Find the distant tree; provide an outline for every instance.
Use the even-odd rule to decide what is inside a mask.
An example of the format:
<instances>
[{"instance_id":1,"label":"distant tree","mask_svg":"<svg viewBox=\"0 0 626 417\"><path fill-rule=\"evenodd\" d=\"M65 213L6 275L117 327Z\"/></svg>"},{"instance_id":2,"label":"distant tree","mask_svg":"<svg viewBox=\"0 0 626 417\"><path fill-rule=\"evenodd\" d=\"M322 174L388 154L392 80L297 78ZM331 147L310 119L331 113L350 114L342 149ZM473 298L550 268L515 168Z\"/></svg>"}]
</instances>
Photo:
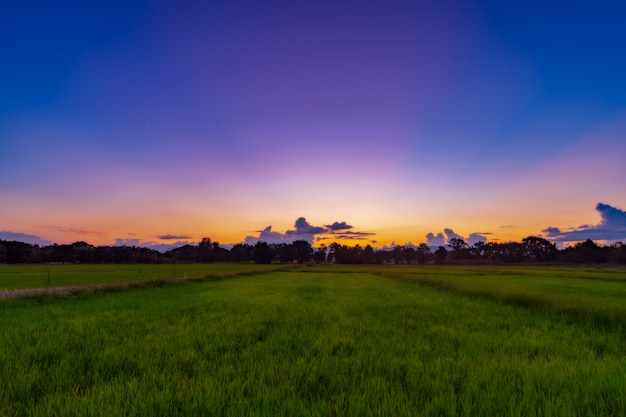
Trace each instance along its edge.
<instances>
[{"instance_id":1,"label":"distant tree","mask_svg":"<svg viewBox=\"0 0 626 417\"><path fill-rule=\"evenodd\" d=\"M209 237L203 237L201 241L198 246L197 253L198 253L197 258L198 261L203 262L211 263L215 261L215 248L212 241Z\"/></svg>"},{"instance_id":2,"label":"distant tree","mask_svg":"<svg viewBox=\"0 0 626 417\"><path fill-rule=\"evenodd\" d=\"M441 264L446 262L448 254L448 252L445 247L441 246L439 246L437 250L434 253L434 259L436 264Z\"/></svg>"},{"instance_id":3,"label":"distant tree","mask_svg":"<svg viewBox=\"0 0 626 417\"><path fill-rule=\"evenodd\" d=\"M416 262L419 264L424 264L430 261L432 256L431 250L430 246L425 243L420 243L417 248L416 251Z\"/></svg>"},{"instance_id":4,"label":"distant tree","mask_svg":"<svg viewBox=\"0 0 626 417\"><path fill-rule=\"evenodd\" d=\"M3 244L6 248L6 252L5 259L6 257L6 262L11 264L18 263L29 263L33 262L33 258L34 246L27 243L15 241L8 241Z\"/></svg>"},{"instance_id":5,"label":"distant tree","mask_svg":"<svg viewBox=\"0 0 626 417\"><path fill-rule=\"evenodd\" d=\"M379 250L374 252L374 263L377 264L388 264L392 263L392 257L393 259L392 253L391 251Z\"/></svg>"},{"instance_id":6,"label":"distant tree","mask_svg":"<svg viewBox=\"0 0 626 417\"><path fill-rule=\"evenodd\" d=\"M198 261L198 247L194 245L186 244L184 246L170 250L168 253L170 260L177 263L188 262L194 263Z\"/></svg>"},{"instance_id":7,"label":"distant tree","mask_svg":"<svg viewBox=\"0 0 626 417\"><path fill-rule=\"evenodd\" d=\"M0 242L0 263L5 263L6 261L6 246Z\"/></svg>"},{"instance_id":8,"label":"distant tree","mask_svg":"<svg viewBox=\"0 0 626 417\"><path fill-rule=\"evenodd\" d=\"M611 262L621 264L626 264L626 246L621 242L617 242L610 246L610 258ZM1 258L1 253L0 256Z\"/></svg>"},{"instance_id":9,"label":"distant tree","mask_svg":"<svg viewBox=\"0 0 626 417\"><path fill-rule=\"evenodd\" d=\"M523 244L519 242L489 242L482 246L483 258L504 263L520 263L525 261L525 248Z\"/></svg>"},{"instance_id":10,"label":"distant tree","mask_svg":"<svg viewBox=\"0 0 626 417\"><path fill-rule=\"evenodd\" d=\"M403 258L404 245L396 245L392 250L393 261L396 265L397 264L403 263L404 259Z\"/></svg>"},{"instance_id":11,"label":"distant tree","mask_svg":"<svg viewBox=\"0 0 626 417\"><path fill-rule=\"evenodd\" d=\"M313 256L313 260L318 264L326 261L327 251L327 246L323 244L322 243L314 253Z\"/></svg>"},{"instance_id":12,"label":"distant tree","mask_svg":"<svg viewBox=\"0 0 626 417\"><path fill-rule=\"evenodd\" d=\"M274 258L274 250L268 243L259 241L254 247L253 255L255 263L264 264L268 264L272 262Z\"/></svg>"},{"instance_id":13,"label":"distant tree","mask_svg":"<svg viewBox=\"0 0 626 417\"><path fill-rule=\"evenodd\" d=\"M230 253L230 260L233 262L238 262L243 263L252 262L254 259L254 246L247 244L236 244L231 248Z\"/></svg>"},{"instance_id":14,"label":"distant tree","mask_svg":"<svg viewBox=\"0 0 626 417\"><path fill-rule=\"evenodd\" d=\"M312 257L314 251L311 245L308 241L304 240L297 240L292 243L294 250L295 259L299 264L310 261Z\"/></svg>"},{"instance_id":15,"label":"distant tree","mask_svg":"<svg viewBox=\"0 0 626 417\"><path fill-rule=\"evenodd\" d=\"M485 241L477 241L476 243L469 248L469 253L470 257L474 259L478 259L482 257L483 255L483 250L485 245Z\"/></svg>"},{"instance_id":16,"label":"distant tree","mask_svg":"<svg viewBox=\"0 0 626 417\"><path fill-rule=\"evenodd\" d=\"M566 248L563 254L563 260L575 263L603 263L608 261L608 248L602 248L590 239L588 239L583 242L579 242L572 246Z\"/></svg>"},{"instance_id":17,"label":"distant tree","mask_svg":"<svg viewBox=\"0 0 626 417\"><path fill-rule=\"evenodd\" d=\"M339 263L337 259L337 254L341 249L341 245L335 242L333 242L333 243L329 245L329 251L327 257L327 261L333 263L331 262L335 262Z\"/></svg>"},{"instance_id":18,"label":"distant tree","mask_svg":"<svg viewBox=\"0 0 626 417\"><path fill-rule=\"evenodd\" d=\"M523 245L524 245L525 249L524 253L526 258L531 261L538 262L554 261L558 259L559 252L555 244L543 238L531 235L521 240Z\"/></svg>"},{"instance_id":19,"label":"distant tree","mask_svg":"<svg viewBox=\"0 0 626 417\"><path fill-rule=\"evenodd\" d=\"M95 254L94 256L95 247L83 241L79 241L74 243L71 245L73 249L75 262L84 263L91 263L95 262Z\"/></svg>"},{"instance_id":20,"label":"distant tree","mask_svg":"<svg viewBox=\"0 0 626 417\"><path fill-rule=\"evenodd\" d=\"M367 264L372 264L376 263L375 252L371 245L368 244L363 250L362 253L362 263Z\"/></svg>"},{"instance_id":21,"label":"distant tree","mask_svg":"<svg viewBox=\"0 0 626 417\"><path fill-rule=\"evenodd\" d=\"M467 247L467 243L461 238L453 238L449 240L448 246L452 249L451 258L454 260L462 260L467 259L471 256Z\"/></svg>"}]
</instances>

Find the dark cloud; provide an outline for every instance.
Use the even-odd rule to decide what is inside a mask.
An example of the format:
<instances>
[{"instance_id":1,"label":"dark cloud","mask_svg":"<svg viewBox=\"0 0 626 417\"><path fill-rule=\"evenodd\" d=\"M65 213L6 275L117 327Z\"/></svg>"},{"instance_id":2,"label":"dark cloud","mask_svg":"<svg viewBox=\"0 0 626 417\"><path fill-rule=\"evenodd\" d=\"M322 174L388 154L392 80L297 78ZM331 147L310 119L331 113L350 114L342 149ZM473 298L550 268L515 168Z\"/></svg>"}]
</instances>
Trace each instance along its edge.
<instances>
[{"instance_id":1,"label":"dark cloud","mask_svg":"<svg viewBox=\"0 0 626 417\"><path fill-rule=\"evenodd\" d=\"M336 235L335 237L336 239L349 240L369 240L369 238L361 236L347 235Z\"/></svg>"},{"instance_id":2,"label":"dark cloud","mask_svg":"<svg viewBox=\"0 0 626 417\"><path fill-rule=\"evenodd\" d=\"M546 234L547 238L560 242L564 242L583 241L589 239L593 240L614 241L626 241L626 212L619 209L603 203L597 203L596 210L600 213L601 219L599 225L585 225L564 231L557 227L549 227L541 231Z\"/></svg>"},{"instance_id":3,"label":"dark cloud","mask_svg":"<svg viewBox=\"0 0 626 417\"><path fill-rule=\"evenodd\" d=\"M297 240L305 240L312 244L315 237L315 235L323 233L327 230L323 227L313 226L308 223L304 217L301 217L296 220L293 230L287 230L284 234L272 231L272 226L269 226L259 232L259 237L251 236L247 236L244 243L253 245L260 241L266 242L271 244L290 243Z\"/></svg>"},{"instance_id":4,"label":"dark cloud","mask_svg":"<svg viewBox=\"0 0 626 417\"><path fill-rule=\"evenodd\" d=\"M179 240L190 239L191 237L192 236L182 235L168 235L170 234L166 235L156 236L161 240Z\"/></svg>"},{"instance_id":5,"label":"dark cloud","mask_svg":"<svg viewBox=\"0 0 626 417\"><path fill-rule=\"evenodd\" d=\"M271 244L290 243L296 240L304 240L310 243L317 241L329 239L338 239L367 240L367 237L375 235L375 233L367 232L358 232L350 230L354 227L344 222L335 222L324 227L311 225L304 217L300 217L295 221L294 228L283 233L276 232L272 231L272 225L258 232L260 236L246 236L245 243L253 245L260 241L263 241ZM333 236L331 238L319 236L324 234Z\"/></svg>"},{"instance_id":6,"label":"dark cloud","mask_svg":"<svg viewBox=\"0 0 626 417\"><path fill-rule=\"evenodd\" d=\"M345 232L338 234L334 234L334 237L338 239L359 240L368 240L370 236L374 236L375 234L376 233L366 232L345 231Z\"/></svg>"},{"instance_id":7,"label":"dark cloud","mask_svg":"<svg viewBox=\"0 0 626 417\"><path fill-rule=\"evenodd\" d=\"M427 244L432 247L444 246L449 243L451 239L455 238L457 239L461 239L467 243L468 245L472 246L478 242L485 242L488 240L486 236L492 234L491 232L476 232L472 233L466 238L456 233L450 228L445 228L444 231L436 234L430 233L426 235Z\"/></svg>"},{"instance_id":8,"label":"dark cloud","mask_svg":"<svg viewBox=\"0 0 626 417\"><path fill-rule=\"evenodd\" d=\"M152 249L161 252L166 252L173 249L181 247L185 245L197 245L198 242L182 240L170 243L163 243L152 241L145 241L138 239L121 238L117 238L111 246L130 246L146 248Z\"/></svg>"},{"instance_id":9,"label":"dark cloud","mask_svg":"<svg viewBox=\"0 0 626 417\"><path fill-rule=\"evenodd\" d=\"M295 230L288 230L285 232L285 236L289 241L289 239L296 240L306 240L310 242L313 240L314 235L326 232L326 228L323 227L313 226L308 223L304 217L301 217L296 220L295 225Z\"/></svg>"},{"instance_id":10,"label":"dark cloud","mask_svg":"<svg viewBox=\"0 0 626 417\"><path fill-rule=\"evenodd\" d=\"M339 222L335 221L335 222L329 225L325 225L325 226L328 230L330 232L341 230L346 230L351 229L354 227L350 225L348 225L345 221Z\"/></svg>"},{"instance_id":11,"label":"dark cloud","mask_svg":"<svg viewBox=\"0 0 626 417\"><path fill-rule=\"evenodd\" d=\"M270 244L274 244L283 243L284 237L282 233L272 231L272 227L271 225L260 231L256 231L259 233L259 237L250 236L246 236L244 243L253 245L260 241L262 241Z\"/></svg>"},{"instance_id":12,"label":"dark cloud","mask_svg":"<svg viewBox=\"0 0 626 417\"><path fill-rule=\"evenodd\" d=\"M34 245L45 246L50 245L52 241L42 239L41 237L24 233L7 231L0 231L0 240L9 241L15 241L22 242Z\"/></svg>"}]
</instances>

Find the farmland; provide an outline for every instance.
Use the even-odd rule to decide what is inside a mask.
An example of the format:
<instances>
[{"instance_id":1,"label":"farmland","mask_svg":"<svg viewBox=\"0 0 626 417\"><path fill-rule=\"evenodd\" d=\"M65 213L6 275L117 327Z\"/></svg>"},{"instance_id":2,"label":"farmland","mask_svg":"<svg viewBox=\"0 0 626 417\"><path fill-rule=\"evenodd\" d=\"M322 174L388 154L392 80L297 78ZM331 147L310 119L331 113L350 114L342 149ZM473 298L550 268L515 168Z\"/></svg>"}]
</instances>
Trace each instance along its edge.
<instances>
[{"instance_id":1,"label":"farmland","mask_svg":"<svg viewBox=\"0 0 626 417\"><path fill-rule=\"evenodd\" d=\"M387 415L391 416L440 415L626 415L626 357L622 349L626 342L626 269L618 268L427 266L423 267L307 266L257 274L257 265L196 265L204 275L233 275L231 279L171 283L165 280L162 286L119 292L97 292L85 297L68 297L45 302L34 297L0 301L0 416L211 415L221 416L260 415ZM73 284L94 282L86 271L103 266L77 266L84 269ZM24 288L19 285L0 282L0 288ZM163 278L172 274L171 264Z\"/></svg>"},{"instance_id":2,"label":"farmland","mask_svg":"<svg viewBox=\"0 0 626 417\"><path fill-rule=\"evenodd\" d=\"M23 289L100 284L109 284L123 282L141 282L159 280L197 278L211 276L218 277L228 275L279 269L280 267L269 265L245 264L122 264L102 264L96 265L64 264L50 265L32 264L30 265L0 265L0 291L7 291Z\"/></svg>"}]
</instances>

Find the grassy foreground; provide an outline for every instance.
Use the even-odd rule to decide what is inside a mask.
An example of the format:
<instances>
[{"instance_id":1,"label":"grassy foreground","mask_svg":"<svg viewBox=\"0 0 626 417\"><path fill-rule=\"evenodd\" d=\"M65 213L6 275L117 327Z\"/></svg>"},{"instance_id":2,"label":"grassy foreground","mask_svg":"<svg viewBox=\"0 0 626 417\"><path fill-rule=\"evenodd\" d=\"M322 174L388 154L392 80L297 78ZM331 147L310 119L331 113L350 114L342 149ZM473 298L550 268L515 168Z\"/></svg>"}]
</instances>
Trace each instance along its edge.
<instances>
[{"instance_id":1,"label":"grassy foreground","mask_svg":"<svg viewBox=\"0 0 626 417\"><path fill-rule=\"evenodd\" d=\"M7 416L124 416L264 415L269 416L326 415L350 416L626 415L626 332L622 325L598 326L596 321L574 320L556 308L530 304L519 306L462 290L415 284L420 273L407 268L397 280L362 269L305 268L298 270L244 276L233 279L60 300L42 304L21 300L0 302L0 415ZM439 279L469 279L452 268ZM605 284L614 281L598 280L596 298ZM512 276L513 283L526 279Z\"/></svg>"}]
</instances>

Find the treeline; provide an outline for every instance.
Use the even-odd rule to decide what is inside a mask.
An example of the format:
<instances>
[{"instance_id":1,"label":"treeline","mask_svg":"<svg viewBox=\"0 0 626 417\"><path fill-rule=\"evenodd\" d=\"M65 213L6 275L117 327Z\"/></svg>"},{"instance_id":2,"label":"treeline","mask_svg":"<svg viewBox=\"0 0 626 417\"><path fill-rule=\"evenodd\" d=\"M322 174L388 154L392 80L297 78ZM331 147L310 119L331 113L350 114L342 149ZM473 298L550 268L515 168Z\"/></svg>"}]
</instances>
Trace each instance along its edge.
<instances>
[{"instance_id":1,"label":"treeline","mask_svg":"<svg viewBox=\"0 0 626 417\"><path fill-rule=\"evenodd\" d=\"M417 245L400 245L388 250L377 250L369 245L363 246L359 245L351 246L335 243L314 248L306 240L298 240L291 243L271 244L260 242L254 245L236 244L229 250L205 237L198 245L187 245L162 253L152 249L133 246L94 246L84 242L62 245L39 246L15 241L0 241L0 263L147 263L202 263L223 262L246 263L321 263L325 262L345 264L383 264L472 263L476 262L489 263L605 263L626 264L626 246L620 242L607 246L600 246L589 239L559 251L554 243L537 236L529 236L518 242L479 242L471 246L461 239L451 239L448 245L433 248L424 243Z\"/></svg>"}]
</instances>

